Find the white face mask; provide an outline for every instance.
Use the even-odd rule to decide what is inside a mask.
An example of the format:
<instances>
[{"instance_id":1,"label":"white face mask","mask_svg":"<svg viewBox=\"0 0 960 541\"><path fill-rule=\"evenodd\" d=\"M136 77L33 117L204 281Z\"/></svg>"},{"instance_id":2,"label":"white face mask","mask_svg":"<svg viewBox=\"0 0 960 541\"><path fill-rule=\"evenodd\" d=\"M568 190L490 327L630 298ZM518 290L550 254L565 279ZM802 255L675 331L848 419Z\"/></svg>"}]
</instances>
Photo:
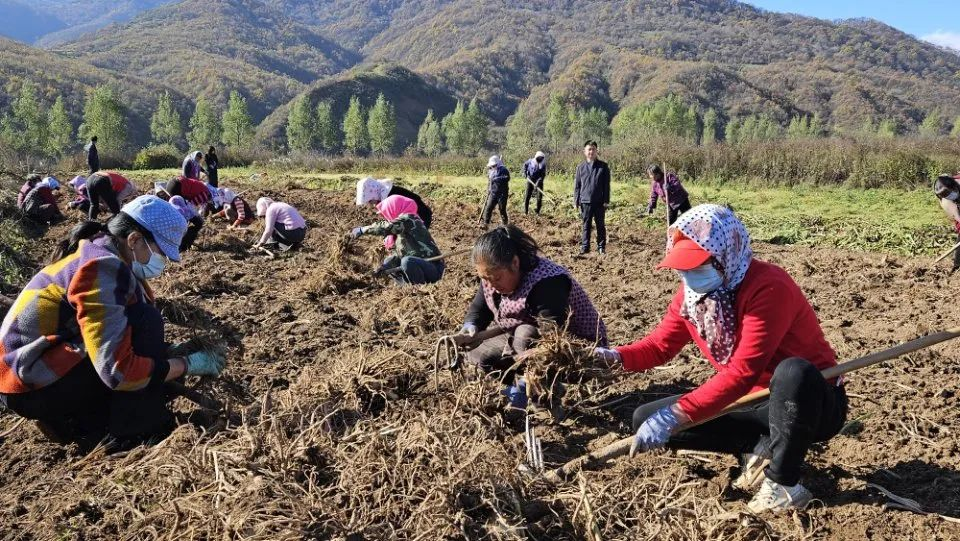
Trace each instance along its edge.
<instances>
[{"instance_id":1,"label":"white face mask","mask_svg":"<svg viewBox=\"0 0 960 541\"><path fill-rule=\"evenodd\" d=\"M151 254L147 264L140 263L135 256L132 265L132 271L136 277L143 280L147 280L158 277L164 270L166 263L164 257L153 251L148 242L144 240Z\"/></svg>"},{"instance_id":2,"label":"white face mask","mask_svg":"<svg viewBox=\"0 0 960 541\"><path fill-rule=\"evenodd\" d=\"M708 294L720 288L723 284L723 275L709 262L690 270L686 271L678 271L686 286L698 294Z\"/></svg>"}]
</instances>

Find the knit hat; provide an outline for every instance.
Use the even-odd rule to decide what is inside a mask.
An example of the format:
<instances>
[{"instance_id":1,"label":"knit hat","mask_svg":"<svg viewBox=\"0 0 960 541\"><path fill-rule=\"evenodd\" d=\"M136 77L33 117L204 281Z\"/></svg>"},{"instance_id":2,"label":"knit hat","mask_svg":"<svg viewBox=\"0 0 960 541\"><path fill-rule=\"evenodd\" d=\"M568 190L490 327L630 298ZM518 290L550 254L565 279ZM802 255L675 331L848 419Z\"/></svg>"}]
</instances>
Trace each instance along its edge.
<instances>
[{"instance_id":1,"label":"knit hat","mask_svg":"<svg viewBox=\"0 0 960 541\"><path fill-rule=\"evenodd\" d=\"M176 208L169 203L153 195L143 195L126 204L121 208L121 212L131 217L139 224L150 232L160 249L167 258L175 262L180 262L179 246L183 236L187 229L187 222Z\"/></svg>"},{"instance_id":2,"label":"knit hat","mask_svg":"<svg viewBox=\"0 0 960 541\"><path fill-rule=\"evenodd\" d=\"M275 202L271 199L266 197L262 197L257 200L256 206L257 216L261 217L265 216L270 205Z\"/></svg>"}]
</instances>

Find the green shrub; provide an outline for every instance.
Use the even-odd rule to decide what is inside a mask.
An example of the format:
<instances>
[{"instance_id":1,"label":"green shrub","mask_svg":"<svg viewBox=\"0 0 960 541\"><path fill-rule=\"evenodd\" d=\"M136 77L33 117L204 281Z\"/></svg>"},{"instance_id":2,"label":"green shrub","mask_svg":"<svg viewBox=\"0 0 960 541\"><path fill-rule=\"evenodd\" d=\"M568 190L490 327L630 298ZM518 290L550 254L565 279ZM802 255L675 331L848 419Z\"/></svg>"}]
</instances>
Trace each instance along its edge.
<instances>
[{"instance_id":1,"label":"green shrub","mask_svg":"<svg viewBox=\"0 0 960 541\"><path fill-rule=\"evenodd\" d=\"M133 169L153 169L176 168L180 166L183 158L180 151L172 145L155 145L143 149L136 154L132 165Z\"/></svg>"}]
</instances>

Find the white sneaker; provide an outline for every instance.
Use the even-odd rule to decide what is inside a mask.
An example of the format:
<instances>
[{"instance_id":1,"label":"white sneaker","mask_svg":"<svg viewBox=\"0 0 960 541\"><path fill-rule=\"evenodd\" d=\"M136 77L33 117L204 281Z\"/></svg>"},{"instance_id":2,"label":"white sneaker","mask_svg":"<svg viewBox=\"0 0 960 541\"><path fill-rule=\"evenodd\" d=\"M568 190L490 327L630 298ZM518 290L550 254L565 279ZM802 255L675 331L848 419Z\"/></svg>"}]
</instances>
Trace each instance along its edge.
<instances>
[{"instance_id":1,"label":"white sneaker","mask_svg":"<svg viewBox=\"0 0 960 541\"><path fill-rule=\"evenodd\" d=\"M764 477L763 483L758 491L747 505L751 512L758 513L769 511L780 512L795 509L803 509L812 499L812 493L799 483L790 487L782 485Z\"/></svg>"},{"instance_id":2,"label":"white sneaker","mask_svg":"<svg viewBox=\"0 0 960 541\"><path fill-rule=\"evenodd\" d=\"M751 453L745 453L741 455L741 474L733 481L732 487L742 490L749 490L757 486L765 478L763 474L764 470L770 463L770 459Z\"/></svg>"}]
</instances>

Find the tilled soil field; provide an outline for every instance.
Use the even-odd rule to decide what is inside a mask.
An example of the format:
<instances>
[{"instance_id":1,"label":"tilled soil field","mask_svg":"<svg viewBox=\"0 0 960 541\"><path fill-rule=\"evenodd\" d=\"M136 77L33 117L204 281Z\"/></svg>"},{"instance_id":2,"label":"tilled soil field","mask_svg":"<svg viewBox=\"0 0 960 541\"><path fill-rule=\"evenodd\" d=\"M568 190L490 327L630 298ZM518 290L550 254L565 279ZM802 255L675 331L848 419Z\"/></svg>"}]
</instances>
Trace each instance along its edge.
<instances>
[{"instance_id":1,"label":"tilled soil field","mask_svg":"<svg viewBox=\"0 0 960 541\"><path fill-rule=\"evenodd\" d=\"M523 416L506 410L497 385L467 372L434 371L434 343L457 328L477 283L466 255L451 260L440 284L404 289L370 275L380 256L379 239L344 242L340 234L376 218L371 211L354 207L351 193L308 190L291 185L282 191L252 190L246 196L270 195L298 206L312 225L303 251L273 259L245 250L257 233L228 232L222 222L208 227L180 265L173 265L154 283L171 343L200 335L224 342L230 349L228 370L221 379L188 380L186 384L226 404L223 412L210 413L179 397L174 405L181 423L171 436L155 445L111 455L98 450L88 454L47 442L32 423L0 413L0 539L634 539L960 539L960 524L937 515L960 516L960 367L955 342L937 346L849 376L850 421L843 434L811 451L804 481L818 499L808 510L781 516L753 516L744 507L750 495L729 487L737 472L733 456L662 452L621 460L557 486L517 472L525 457ZM930 260L754 243L757 256L786 267L809 296L840 359L849 360L960 322L960 309L942 273L932 269ZM538 239L545 254L571 269L602 311L614 345L638 339L657 322L678 282L672 274L652 270L663 251L663 236L625 223L611 226L608 256L575 258L579 224L559 219L517 217L517 224ZM669 365L640 375L618 371L573 385L563 400L568 416L560 422L543 410L533 415L549 468L627 435L635 404L689 389L710 376L710 366L689 347ZM474 205L436 200L433 232L444 251L468 247L477 234ZM897 509L878 488L915 500L928 515ZM49 230L31 255L39 261L69 225Z\"/></svg>"}]
</instances>

